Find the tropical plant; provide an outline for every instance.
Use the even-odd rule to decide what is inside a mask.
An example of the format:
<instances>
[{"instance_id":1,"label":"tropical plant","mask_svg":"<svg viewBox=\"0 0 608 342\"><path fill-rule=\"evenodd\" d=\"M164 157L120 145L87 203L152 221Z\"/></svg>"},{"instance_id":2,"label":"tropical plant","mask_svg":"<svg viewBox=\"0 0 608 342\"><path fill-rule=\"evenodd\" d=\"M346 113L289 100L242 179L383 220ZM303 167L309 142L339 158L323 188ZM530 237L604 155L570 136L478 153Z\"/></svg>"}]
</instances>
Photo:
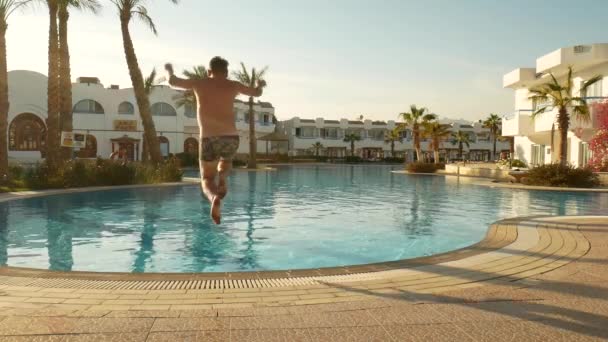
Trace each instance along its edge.
<instances>
[{"instance_id":1,"label":"tropical plant","mask_svg":"<svg viewBox=\"0 0 608 342\"><path fill-rule=\"evenodd\" d=\"M58 24L59 46L59 118L59 131L64 131L71 132L73 128L72 109L72 89L71 76L70 57L68 41L68 27L69 13L70 9L87 10L93 13L97 13L101 6L97 0L58 0ZM71 159L72 148L64 148L62 155L64 160Z\"/></svg>"},{"instance_id":2,"label":"tropical plant","mask_svg":"<svg viewBox=\"0 0 608 342\"><path fill-rule=\"evenodd\" d=\"M592 169L586 168L576 168L568 164L564 165L560 163L550 164L540 165L529 170L527 175L522 180L523 184L539 186L562 187L589 188L598 187L600 183L598 175L593 173Z\"/></svg>"},{"instance_id":3,"label":"tropical plant","mask_svg":"<svg viewBox=\"0 0 608 342\"><path fill-rule=\"evenodd\" d=\"M147 97L149 98L152 92L158 81L157 77L157 73L154 67L150 74L144 80L144 91ZM147 140L144 134L142 145L142 161L146 162L150 159L150 155Z\"/></svg>"},{"instance_id":4,"label":"tropical plant","mask_svg":"<svg viewBox=\"0 0 608 342\"><path fill-rule=\"evenodd\" d=\"M589 161L589 165L595 172L608 172L608 102L595 103L594 106L598 130L590 140L589 145L592 155Z\"/></svg>"},{"instance_id":5,"label":"tropical plant","mask_svg":"<svg viewBox=\"0 0 608 342\"><path fill-rule=\"evenodd\" d=\"M397 127L393 129L385 132L384 142L391 145L390 146L391 157L395 157L395 143L398 142L403 142L403 138L401 135L401 128Z\"/></svg>"},{"instance_id":6,"label":"tropical plant","mask_svg":"<svg viewBox=\"0 0 608 342\"><path fill-rule=\"evenodd\" d=\"M59 160L60 144L59 103L60 105L59 92L59 47L58 24L57 20L58 14L59 0L45 0L49 14L48 54L47 103L47 117L46 121L47 127L46 150L46 158L48 165L52 168L56 167Z\"/></svg>"},{"instance_id":7,"label":"tropical plant","mask_svg":"<svg viewBox=\"0 0 608 342\"><path fill-rule=\"evenodd\" d=\"M438 165L433 163L418 162L414 162L406 165L406 170L411 173L434 173L438 170Z\"/></svg>"},{"instance_id":8,"label":"tropical plant","mask_svg":"<svg viewBox=\"0 0 608 342\"><path fill-rule=\"evenodd\" d=\"M550 82L535 88L530 89L531 96L528 96L530 100L537 104L537 108L532 114L533 120L544 113L550 108L558 108L557 120L560 139L558 147L558 160L561 165L565 166L567 162L567 137L571 121L571 117L580 122L588 122L591 118L590 112L584 97L580 96L574 96L573 89L572 68L569 66L568 71L567 78L563 84L559 82L554 75L550 72ZM580 90L581 94L585 93L587 88L601 79L601 76L595 76L582 83ZM548 105L543 106L538 103L548 103ZM568 113L570 108L572 108L572 114Z\"/></svg>"},{"instance_id":9,"label":"tropical plant","mask_svg":"<svg viewBox=\"0 0 608 342\"><path fill-rule=\"evenodd\" d=\"M360 135L359 135L355 133L347 133L349 134L345 134L343 141L346 142L350 142L351 148L351 156L354 156L355 152L355 143L356 141L360 141L361 139Z\"/></svg>"},{"instance_id":10,"label":"tropical plant","mask_svg":"<svg viewBox=\"0 0 608 342\"><path fill-rule=\"evenodd\" d=\"M499 135L498 133L502 123L502 119L498 115L494 114L490 114L483 122L483 127L489 129L493 143L492 160L496 160L496 150L497 142Z\"/></svg>"},{"instance_id":11,"label":"tropical plant","mask_svg":"<svg viewBox=\"0 0 608 342\"><path fill-rule=\"evenodd\" d=\"M192 90L185 90L174 96L173 98L178 108L185 107L195 109L197 105L196 97ZM190 70L183 70L182 74L186 79L195 80L200 80L208 78L208 72L205 66L201 65L195 66Z\"/></svg>"},{"instance_id":12,"label":"tropical plant","mask_svg":"<svg viewBox=\"0 0 608 342\"><path fill-rule=\"evenodd\" d=\"M454 145L458 144L458 151L459 159L463 159L463 148L465 144L467 147L470 147L471 140L469 134L460 130L452 134L452 142L451 140L452 145Z\"/></svg>"},{"instance_id":13,"label":"tropical plant","mask_svg":"<svg viewBox=\"0 0 608 342\"><path fill-rule=\"evenodd\" d=\"M264 80L264 76L268 68L269 67L265 67L260 70L256 70L256 68L252 68L249 72L245 65L245 64L241 62L241 70L233 72L233 76L236 80L245 85L254 88L259 82ZM257 152L257 142L255 132L255 117L253 108L254 104L254 99L251 95L248 100L249 110L249 151L248 168L257 168L256 156Z\"/></svg>"},{"instance_id":14,"label":"tropical plant","mask_svg":"<svg viewBox=\"0 0 608 342\"><path fill-rule=\"evenodd\" d=\"M313 144L311 148L315 151L315 156L317 156L318 158L320 150L324 147L322 143L318 142L317 142Z\"/></svg>"},{"instance_id":15,"label":"tropical plant","mask_svg":"<svg viewBox=\"0 0 608 342\"><path fill-rule=\"evenodd\" d=\"M145 0L108 0L117 7L120 21L123 45L126 61L135 95L144 130L144 136L147 141L150 156L153 163L160 163L162 159L159 142L156 133L155 125L151 115L150 104L148 97L145 92L144 81L132 41L129 29L129 25L133 17L138 18L156 35L157 33L156 27L145 6ZM179 0L168 0L172 3L177 4Z\"/></svg>"},{"instance_id":16,"label":"tropical plant","mask_svg":"<svg viewBox=\"0 0 608 342\"><path fill-rule=\"evenodd\" d=\"M421 134L420 130L420 126L425 124L438 118L435 114L429 113L427 108L419 108L415 105L410 105L410 112L399 113L399 116L405 123L407 126L412 128L412 133L414 142L414 146L416 153L417 160L420 161L422 160L422 154L420 144L420 138Z\"/></svg>"},{"instance_id":17,"label":"tropical plant","mask_svg":"<svg viewBox=\"0 0 608 342\"><path fill-rule=\"evenodd\" d=\"M6 34L8 27L8 20L11 14L21 7L32 1L30 0L23 1L9 0L0 0L0 184L4 179L9 177L8 154L8 139L7 135L8 127L8 113L9 109L8 88L7 53L6 44Z\"/></svg>"},{"instance_id":18,"label":"tropical plant","mask_svg":"<svg viewBox=\"0 0 608 342\"><path fill-rule=\"evenodd\" d=\"M431 139L431 148L434 154L434 163L439 165L440 161L440 156L439 151L442 140L443 140L451 135L451 132L448 125L443 125L436 121L429 121L424 126L424 130L423 135L426 137Z\"/></svg>"}]
</instances>

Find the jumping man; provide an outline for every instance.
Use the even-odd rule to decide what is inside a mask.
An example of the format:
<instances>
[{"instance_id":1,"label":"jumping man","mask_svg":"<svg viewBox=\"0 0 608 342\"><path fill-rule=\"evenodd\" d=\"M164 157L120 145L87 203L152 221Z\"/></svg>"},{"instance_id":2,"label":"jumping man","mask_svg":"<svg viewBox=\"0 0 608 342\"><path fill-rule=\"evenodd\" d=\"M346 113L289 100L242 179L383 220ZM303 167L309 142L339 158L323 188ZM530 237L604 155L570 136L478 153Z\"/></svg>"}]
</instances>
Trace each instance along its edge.
<instances>
[{"instance_id":1,"label":"jumping man","mask_svg":"<svg viewBox=\"0 0 608 342\"><path fill-rule=\"evenodd\" d=\"M188 79L182 79L175 76L172 64L166 64L165 68L168 74L169 83L172 87L184 90L193 90L197 100L197 115L200 132L199 157L202 190L211 204L211 210L210 215L215 223L219 225L221 218L221 201L227 194L226 178L230 170L232 160L239 146L239 138L235 123L235 116L233 108L234 99L239 94L257 97L261 96L266 84L263 80L259 81L256 88L249 87L237 82L228 79L228 62L220 57L213 57L210 62L208 74L209 78L200 80ZM218 179L216 184L216 175Z\"/></svg>"}]
</instances>

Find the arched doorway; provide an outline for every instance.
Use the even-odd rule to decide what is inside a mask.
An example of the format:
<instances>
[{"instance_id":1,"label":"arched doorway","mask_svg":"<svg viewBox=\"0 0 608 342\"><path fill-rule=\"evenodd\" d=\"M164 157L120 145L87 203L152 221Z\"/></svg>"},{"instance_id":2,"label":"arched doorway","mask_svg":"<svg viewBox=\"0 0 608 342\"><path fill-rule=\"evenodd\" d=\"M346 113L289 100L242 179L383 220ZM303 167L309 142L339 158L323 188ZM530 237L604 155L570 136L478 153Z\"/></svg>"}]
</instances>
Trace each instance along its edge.
<instances>
[{"instance_id":1,"label":"arched doorway","mask_svg":"<svg viewBox=\"0 0 608 342\"><path fill-rule=\"evenodd\" d=\"M198 140L192 137L188 137L184 142L184 152L193 155L198 155Z\"/></svg>"},{"instance_id":2,"label":"arched doorway","mask_svg":"<svg viewBox=\"0 0 608 342\"><path fill-rule=\"evenodd\" d=\"M168 157L169 155L170 147L168 138L164 136L159 136L158 139L160 146L161 155L164 157Z\"/></svg>"},{"instance_id":3,"label":"arched doorway","mask_svg":"<svg viewBox=\"0 0 608 342\"><path fill-rule=\"evenodd\" d=\"M90 134L87 134L86 139L86 147L78 152L78 158L96 158L97 156L97 140L95 136Z\"/></svg>"},{"instance_id":4,"label":"arched doorway","mask_svg":"<svg viewBox=\"0 0 608 342\"><path fill-rule=\"evenodd\" d=\"M43 121L36 115L29 113L23 113L14 118L9 127L9 150L14 151L39 151L44 154L45 149L46 131L46 127Z\"/></svg>"}]
</instances>

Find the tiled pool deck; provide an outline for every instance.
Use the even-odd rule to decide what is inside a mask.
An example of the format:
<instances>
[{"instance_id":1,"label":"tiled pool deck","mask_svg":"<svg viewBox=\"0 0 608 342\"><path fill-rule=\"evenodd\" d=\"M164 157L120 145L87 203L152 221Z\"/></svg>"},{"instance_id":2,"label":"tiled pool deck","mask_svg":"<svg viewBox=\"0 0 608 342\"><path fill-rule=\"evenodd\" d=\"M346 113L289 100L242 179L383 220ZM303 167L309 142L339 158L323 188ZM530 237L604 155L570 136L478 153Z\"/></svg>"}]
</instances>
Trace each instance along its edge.
<instances>
[{"instance_id":1,"label":"tiled pool deck","mask_svg":"<svg viewBox=\"0 0 608 342\"><path fill-rule=\"evenodd\" d=\"M502 341L579 341L607 340L608 334L608 217L565 217L561 218L526 218L502 221L492 226L484 242L470 248L436 257L368 266L292 272L264 272L244 274L184 275L154 275L132 276L66 273L0 268L0 341L198 341Z\"/></svg>"}]
</instances>

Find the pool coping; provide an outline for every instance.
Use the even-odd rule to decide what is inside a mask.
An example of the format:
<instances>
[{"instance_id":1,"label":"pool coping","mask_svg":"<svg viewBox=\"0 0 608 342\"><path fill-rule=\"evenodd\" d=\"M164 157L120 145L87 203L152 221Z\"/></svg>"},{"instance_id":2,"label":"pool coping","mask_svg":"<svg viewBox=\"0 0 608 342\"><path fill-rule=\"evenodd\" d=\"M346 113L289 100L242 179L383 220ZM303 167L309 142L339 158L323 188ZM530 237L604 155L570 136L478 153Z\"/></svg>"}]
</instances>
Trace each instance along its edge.
<instances>
[{"instance_id":1,"label":"pool coping","mask_svg":"<svg viewBox=\"0 0 608 342\"><path fill-rule=\"evenodd\" d=\"M470 183L472 185L476 185L494 188L498 188L522 190L542 191L565 192L602 193L608 193L608 188L578 188L556 187L534 186L517 183L512 183L498 182L494 179L485 177L471 176L443 173L411 173L407 171L398 170L394 170L390 173L413 176L438 176L447 177L464 178L478 181Z\"/></svg>"}]
</instances>

